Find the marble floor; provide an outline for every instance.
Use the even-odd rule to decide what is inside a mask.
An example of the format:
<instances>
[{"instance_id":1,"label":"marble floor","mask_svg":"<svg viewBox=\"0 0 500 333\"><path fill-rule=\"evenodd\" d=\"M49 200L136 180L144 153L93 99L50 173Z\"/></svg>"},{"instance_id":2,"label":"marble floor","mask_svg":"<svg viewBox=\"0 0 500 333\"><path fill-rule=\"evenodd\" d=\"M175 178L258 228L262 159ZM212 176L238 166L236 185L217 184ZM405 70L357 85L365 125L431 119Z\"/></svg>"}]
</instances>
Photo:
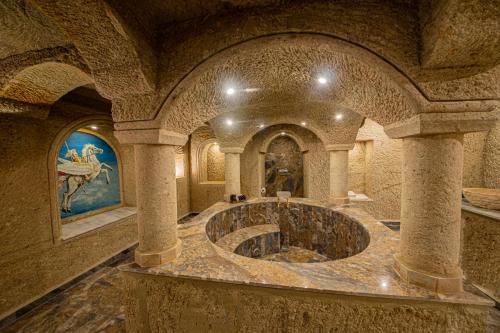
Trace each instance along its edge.
<instances>
[{"instance_id":1,"label":"marble floor","mask_svg":"<svg viewBox=\"0 0 500 333\"><path fill-rule=\"evenodd\" d=\"M132 250L129 255L109 266L105 266L83 280L30 311L10 325L0 329L1 332L9 333L13 332L28 333L76 332L81 333L92 332L125 332L124 321L124 312L121 300L121 280L117 266L132 260Z\"/></svg>"},{"instance_id":2,"label":"marble floor","mask_svg":"<svg viewBox=\"0 0 500 333\"><path fill-rule=\"evenodd\" d=\"M83 279L64 290L55 294L28 311L8 326L0 327L0 333L42 333L65 332L85 333L104 332L125 332L124 321L124 311L121 299L122 285L117 266L133 261L133 250L121 255L118 259L108 264L100 266ZM262 259L292 262L312 262L309 260L321 260L316 252L304 250L300 248L290 247L289 251L269 256ZM489 327L488 332L500 332L500 311L492 308L489 320Z\"/></svg>"}]
</instances>

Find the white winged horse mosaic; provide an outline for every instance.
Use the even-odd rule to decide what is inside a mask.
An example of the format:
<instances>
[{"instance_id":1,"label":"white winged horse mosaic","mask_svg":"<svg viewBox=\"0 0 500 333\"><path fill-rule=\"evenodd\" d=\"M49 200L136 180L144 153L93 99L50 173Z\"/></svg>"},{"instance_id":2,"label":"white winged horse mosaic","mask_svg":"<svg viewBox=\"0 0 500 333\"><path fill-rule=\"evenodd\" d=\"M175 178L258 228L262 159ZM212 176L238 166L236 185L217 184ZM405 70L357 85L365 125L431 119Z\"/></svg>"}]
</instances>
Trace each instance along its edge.
<instances>
[{"instance_id":1,"label":"white winged horse mosaic","mask_svg":"<svg viewBox=\"0 0 500 333\"><path fill-rule=\"evenodd\" d=\"M71 203L73 195L79 190L83 188L84 184L91 182L102 173L105 173L107 185L110 181L107 168L112 171L112 167L105 163L101 163L95 155L103 153L103 149L99 148L92 144L85 144L81 152L81 159L75 149L71 149L70 150L66 142L67 152L64 157L69 159L58 158L59 163L57 167L60 183L66 183L66 190L63 195L62 207L61 208L63 212L71 212Z\"/></svg>"}]
</instances>

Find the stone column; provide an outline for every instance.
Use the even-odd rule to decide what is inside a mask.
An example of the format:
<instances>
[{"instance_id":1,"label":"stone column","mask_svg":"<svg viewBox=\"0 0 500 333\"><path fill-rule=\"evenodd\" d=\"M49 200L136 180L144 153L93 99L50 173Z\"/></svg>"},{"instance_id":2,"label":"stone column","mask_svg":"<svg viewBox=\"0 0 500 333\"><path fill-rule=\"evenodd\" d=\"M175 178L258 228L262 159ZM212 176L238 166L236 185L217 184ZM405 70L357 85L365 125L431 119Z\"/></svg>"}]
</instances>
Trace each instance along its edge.
<instances>
[{"instance_id":1,"label":"stone column","mask_svg":"<svg viewBox=\"0 0 500 333\"><path fill-rule=\"evenodd\" d=\"M235 147L221 147L220 149L225 155L225 163L224 167L225 171L225 200L229 201L230 194L241 194L240 173L240 155L243 151L243 148Z\"/></svg>"},{"instance_id":2,"label":"stone column","mask_svg":"<svg viewBox=\"0 0 500 333\"><path fill-rule=\"evenodd\" d=\"M348 156L349 150L353 148L354 144L337 144L333 145L328 145L326 148L329 153L330 160L329 173L330 186L329 201L340 204L349 202L348 193Z\"/></svg>"},{"instance_id":3,"label":"stone column","mask_svg":"<svg viewBox=\"0 0 500 333\"><path fill-rule=\"evenodd\" d=\"M184 145L187 140L186 136L160 129L154 130L137 130L115 131L115 135L122 144L134 144L135 152L136 185L137 207L137 218L139 245L135 253L135 262L143 267L153 267L174 260L180 252L181 244L177 236L177 205L175 167L175 154L176 146Z\"/></svg>"},{"instance_id":4,"label":"stone column","mask_svg":"<svg viewBox=\"0 0 500 333\"><path fill-rule=\"evenodd\" d=\"M480 121L473 122L470 118L462 119L463 114L455 114L457 118L443 119L443 115L430 116L428 114L416 116L408 121L386 127L385 131L392 138L403 138L403 156L402 177L400 249L395 256L394 268L403 280L440 293L453 293L462 291L462 273L459 261L461 225L461 202L463 155L463 134L456 129L484 130L486 124Z\"/></svg>"}]
</instances>

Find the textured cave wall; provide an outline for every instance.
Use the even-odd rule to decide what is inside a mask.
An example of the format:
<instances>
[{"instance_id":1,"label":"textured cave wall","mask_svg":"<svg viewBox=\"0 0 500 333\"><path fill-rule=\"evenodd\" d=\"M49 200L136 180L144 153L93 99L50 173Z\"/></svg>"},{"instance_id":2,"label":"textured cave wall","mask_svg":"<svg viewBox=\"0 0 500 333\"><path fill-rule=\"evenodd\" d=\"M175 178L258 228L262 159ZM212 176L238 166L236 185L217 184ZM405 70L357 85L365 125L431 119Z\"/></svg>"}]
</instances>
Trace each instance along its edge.
<instances>
[{"instance_id":1,"label":"textured cave wall","mask_svg":"<svg viewBox=\"0 0 500 333\"><path fill-rule=\"evenodd\" d=\"M48 167L48 155L53 141L58 133L71 122L81 115L77 109L73 110L68 107L60 112L52 111L47 120L36 120L2 116L0 120L1 153L0 166L0 212L0 275L2 279L0 286L0 318L41 296L134 244L137 240L137 229L135 216L66 241L54 243L51 216L50 193ZM124 202L132 205L135 201L132 185L135 181L133 176L131 148L119 149L122 158Z\"/></svg>"},{"instance_id":2,"label":"textured cave wall","mask_svg":"<svg viewBox=\"0 0 500 333\"><path fill-rule=\"evenodd\" d=\"M461 249L461 268L463 269L465 278L471 282L479 286L498 301L500 301L500 224L497 220L466 211L462 211L462 226Z\"/></svg>"},{"instance_id":3,"label":"textured cave wall","mask_svg":"<svg viewBox=\"0 0 500 333\"><path fill-rule=\"evenodd\" d=\"M484 163L483 159L485 150L485 145L488 132L478 132L474 133L469 133L464 135L464 141L463 145L464 151L463 174L463 187L484 187Z\"/></svg>"},{"instance_id":4,"label":"textured cave wall","mask_svg":"<svg viewBox=\"0 0 500 333\"><path fill-rule=\"evenodd\" d=\"M484 152L484 183L485 187L492 188L500 188L500 122L497 122L496 127L488 132L486 140Z\"/></svg>"},{"instance_id":5,"label":"textured cave wall","mask_svg":"<svg viewBox=\"0 0 500 333\"><path fill-rule=\"evenodd\" d=\"M324 199L328 197L329 189L329 158L323 144L316 135L305 128L298 126L285 124L272 126L265 129L256 134L247 144L241 158L241 184L242 192L252 197L260 197L260 187L259 185L263 170L263 157L259 156L263 143L277 131L286 131L292 133L301 139L304 143L306 151L303 155L304 175L304 196L309 198L318 199Z\"/></svg>"},{"instance_id":6,"label":"textured cave wall","mask_svg":"<svg viewBox=\"0 0 500 333\"><path fill-rule=\"evenodd\" d=\"M355 143L353 150L349 151L349 155L348 185L349 190L358 193L366 193L366 188L365 181L367 165L366 166L367 160L367 143L364 141L359 141Z\"/></svg>"},{"instance_id":7,"label":"textured cave wall","mask_svg":"<svg viewBox=\"0 0 500 333\"><path fill-rule=\"evenodd\" d=\"M224 181L225 173L224 165L225 161L225 155L220 150L218 145L212 143L209 147L207 151L207 159L206 163L207 175L207 181Z\"/></svg>"},{"instance_id":8,"label":"textured cave wall","mask_svg":"<svg viewBox=\"0 0 500 333\"><path fill-rule=\"evenodd\" d=\"M365 194L373 200L372 202L356 202L376 218L381 219L399 219L400 209L401 185L401 164L402 140L391 139L385 134L383 127L370 120L366 119L364 126L360 128L357 138L358 141L365 141L365 163L366 167L365 190Z\"/></svg>"},{"instance_id":9,"label":"textured cave wall","mask_svg":"<svg viewBox=\"0 0 500 333\"><path fill-rule=\"evenodd\" d=\"M429 302L369 297L361 297L274 288L196 280L123 272L124 280L124 301L127 332L309 332L419 332L423 333L440 332L486 332L489 307L439 302Z\"/></svg>"},{"instance_id":10,"label":"textured cave wall","mask_svg":"<svg viewBox=\"0 0 500 333\"><path fill-rule=\"evenodd\" d=\"M184 162L184 177L176 178L177 190L177 217L180 218L190 213L191 211L190 175L189 168L190 168L189 149L189 144L186 144L181 148L183 156Z\"/></svg>"},{"instance_id":11,"label":"textured cave wall","mask_svg":"<svg viewBox=\"0 0 500 333\"><path fill-rule=\"evenodd\" d=\"M190 143L189 153L190 157L191 187L190 185L191 212L201 212L216 202L224 200L224 196L225 186L223 181L212 182L204 181L204 177L201 173L202 164L201 157L203 148L208 144L215 142L215 136L211 128L207 126L204 126L199 128L191 134L189 143Z\"/></svg>"}]
</instances>

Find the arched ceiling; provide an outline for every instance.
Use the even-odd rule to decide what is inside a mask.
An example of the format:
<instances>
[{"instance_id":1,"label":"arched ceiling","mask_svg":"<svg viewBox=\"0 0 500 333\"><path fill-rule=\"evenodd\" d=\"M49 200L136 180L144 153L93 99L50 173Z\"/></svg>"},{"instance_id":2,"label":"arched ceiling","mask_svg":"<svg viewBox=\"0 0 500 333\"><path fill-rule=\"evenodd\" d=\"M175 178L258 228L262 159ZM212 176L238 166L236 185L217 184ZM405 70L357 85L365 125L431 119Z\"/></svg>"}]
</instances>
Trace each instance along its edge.
<instances>
[{"instance_id":1,"label":"arched ceiling","mask_svg":"<svg viewBox=\"0 0 500 333\"><path fill-rule=\"evenodd\" d=\"M161 111L162 127L175 131L188 134L208 120L215 118L213 124L223 123L224 117L234 117L250 124L253 129L258 122L278 123L283 122L297 124L307 121L323 140L332 143L351 142L352 127L358 128L363 117L369 117L382 124L387 124L410 117L418 112L418 103L404 87L412 88L402 75L370 54L358 54L357 49L344 42L327 37L313 35L277 36L247 43L211 59L198 68L185 79L175 92L175 98L171 99ZM345 121L340 124L334 119L339 112L345 116ZM328 82L323 85L318 82L318 77L324 77ZM234 95L227 95L228 88L235 89ZM245 137L246 128L238 137Z\"/></svg>"}]
</instances>

